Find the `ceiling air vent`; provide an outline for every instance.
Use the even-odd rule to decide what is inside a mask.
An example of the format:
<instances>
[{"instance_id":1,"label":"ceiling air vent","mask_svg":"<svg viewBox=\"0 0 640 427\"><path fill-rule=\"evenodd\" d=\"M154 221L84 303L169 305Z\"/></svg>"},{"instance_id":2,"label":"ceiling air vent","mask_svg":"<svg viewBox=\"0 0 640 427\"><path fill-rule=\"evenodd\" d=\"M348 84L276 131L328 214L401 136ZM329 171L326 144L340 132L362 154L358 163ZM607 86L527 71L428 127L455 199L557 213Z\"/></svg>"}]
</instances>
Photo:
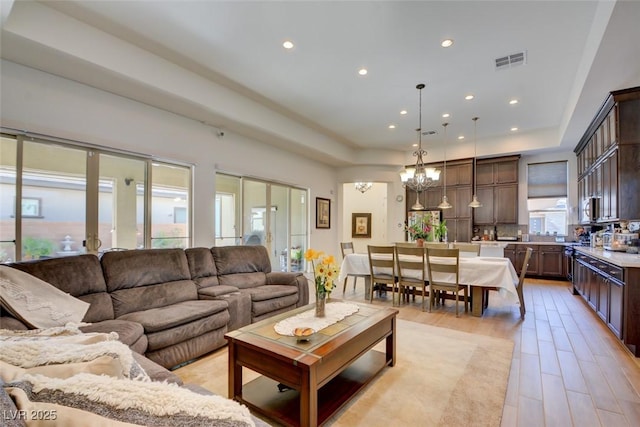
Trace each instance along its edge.
<instances>
[{"instance_id":1,"label":"ceiling air vent","mask_svg":"<svg viewBox=\"0 0 640 427\"><path fill-rule=\"evenodd\" d=\"M524 51L497 58L495 60L495 64L496 70L499 70L509 68L516 66L526 64L526 55Z\"/></svg>"}]
</instances>

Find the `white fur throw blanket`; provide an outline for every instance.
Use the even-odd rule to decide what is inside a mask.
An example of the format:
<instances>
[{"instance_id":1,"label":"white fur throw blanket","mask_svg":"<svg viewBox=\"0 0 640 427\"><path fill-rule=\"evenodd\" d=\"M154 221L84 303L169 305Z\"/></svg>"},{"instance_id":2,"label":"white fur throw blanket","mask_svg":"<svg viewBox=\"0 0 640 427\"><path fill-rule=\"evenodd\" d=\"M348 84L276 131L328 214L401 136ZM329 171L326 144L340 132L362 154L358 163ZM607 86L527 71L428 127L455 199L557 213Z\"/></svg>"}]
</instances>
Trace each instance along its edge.
<instances>
[{"instance_id":1,"label":"white fur throw blanket","mask_svg":"<svg viewBox=\"0 0 640 427\"><path fill-rule=\"evenodd\" d=\"M142 370L134 359L130 349L124 344L118 341L105 339L114 339L113 335L101 334L84 336L77 336L73 338L85 338L80 342L69 342L70 337L15 341L11 340L7 341L0 340L0 360L14 366L25 368L31 368L39 366L75 363L92 361L104 356L109 356L120 361L121 369L121 376L149 381L148 375Z\"/></svg>"},{"instance_id":2,"label":"white fur throw blanket","mask_svg":"<svg viewBox=\"0 0 640 427\"><path fill-rule=\"evenodd\" d=\"M22 403L46 402L59 408L59 415L63 416L64 406L100 416L106 425L106 418L117 421L142 425L167 426L255 426L249 410L235 401L214 395L201 395L174 384L155 382L144 382L83 373L66 379L50 378L40 375L25 375L22 382L7 384L9 393ZM99 422L96 418L91 422Z\"/></svg>"}]
</instances>

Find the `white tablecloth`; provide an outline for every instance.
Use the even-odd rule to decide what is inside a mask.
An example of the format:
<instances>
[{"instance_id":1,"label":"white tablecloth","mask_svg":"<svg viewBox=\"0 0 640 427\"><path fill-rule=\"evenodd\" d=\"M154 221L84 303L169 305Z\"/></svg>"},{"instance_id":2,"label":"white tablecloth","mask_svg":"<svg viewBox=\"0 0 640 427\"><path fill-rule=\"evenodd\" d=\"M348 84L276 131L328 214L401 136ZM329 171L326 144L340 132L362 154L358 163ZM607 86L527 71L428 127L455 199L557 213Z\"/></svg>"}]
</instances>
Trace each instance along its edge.
<instances>
[{"instance_id":1,"label":"white tablecloth","mask_svg":"<svg viewBox=\"0 0 640 427\"><path fill-rule=\"evenodd\" d=\"M496 287L503 298L513 302L518 301L516 286L519 278L509 258L485 257L460 257L459 283L477 286ZM341 265L339 283L349 274L370 275L370 269L367 254L354 253L346 255ZM442 273L438 273L437 279L447 281L455 281L454 274L449 275ZM416 277L421 277L419 271L415 269ZM428 281L428 272L425 270L425 277Z\"/></svg>"}]
</instances>

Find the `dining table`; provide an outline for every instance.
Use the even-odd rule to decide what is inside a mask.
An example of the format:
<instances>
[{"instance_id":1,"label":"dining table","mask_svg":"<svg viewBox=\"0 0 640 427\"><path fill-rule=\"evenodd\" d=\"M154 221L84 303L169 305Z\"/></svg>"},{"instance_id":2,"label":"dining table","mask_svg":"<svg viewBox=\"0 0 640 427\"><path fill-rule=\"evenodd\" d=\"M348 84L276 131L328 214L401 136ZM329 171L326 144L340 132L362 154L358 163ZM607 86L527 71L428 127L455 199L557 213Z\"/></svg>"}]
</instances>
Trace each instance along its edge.
<instances>
[{"instance_id":1,"label":"dining table","mask_svg":"<svg viewBox=\"0 0 640 427\"><path fill-rule=\"evenodd\" d=\"M459 283L469 285L471 298L471 314L475 316L482 316L485 306L485 289L496 289L499 295L507 301L516 304L519 300L516 288L519 278L509 258L476 256L472 257L459 256ZM368 295L370 284L370 270L368 254L364 253L346 254L342 261L338 280L339 284L349 275L357 275L365 277L366 290L365 297ZM454 274L438 273L437 279L445 281L455 281ZM405 274L410 277L415 273L415 278L420 278L422 273L418 270L410 270ZM432 257L432 262L453 262L445 258ZM381 269L380 273L392 273L390 269ZM425 267L425 280L428 280L428 272Z\"/></svg>"}]
</instances>

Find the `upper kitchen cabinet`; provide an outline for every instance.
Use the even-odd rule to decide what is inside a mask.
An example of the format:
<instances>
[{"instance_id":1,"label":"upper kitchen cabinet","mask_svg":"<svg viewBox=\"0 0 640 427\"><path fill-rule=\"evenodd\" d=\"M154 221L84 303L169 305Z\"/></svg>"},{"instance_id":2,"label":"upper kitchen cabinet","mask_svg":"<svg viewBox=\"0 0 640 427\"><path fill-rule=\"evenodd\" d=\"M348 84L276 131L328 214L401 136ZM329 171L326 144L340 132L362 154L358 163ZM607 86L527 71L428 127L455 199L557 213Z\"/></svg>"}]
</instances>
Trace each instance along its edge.
<instances>
[{"instance_id":1,"label":"upper kitchen cabinet","mask_svg":"<svg viewBox=\"0 0 640 427\"><path fill-rule=\"evenodd\" d=\"M518 166L520 156L507 156L498 158L480 159L476 160L476 193L483 206L474 209L474 225L518 224Z\"/></svg>"},{"instance_id":2,"label":"upper kitchen cabinet","mask_svg":"<svg viewBox=\"0 0 640 427\"><path fill-rule=\"evenodd\" d=\"M487 159L479 159L476 163L476 183L478 186L485 185L510 184L518 184L518 168L519 156L508 156L504 157Z\"/></svg>"},{"instance_id":3,"label":"upper kitchen cabinet","mask_svg":"<svg viewBox=\"0 0 640 427\"><path fill-rule=\"evenodd\" d=\"M469 242L472 236L471 208L467 206L472 197L473 169L472 159L458 159L446 162L446 195L453 208L443 210L443 218L446 222L448 229L448 241ZM428 163L426 167L434 167L440 170L440 179L436 184L419 194L418 199L427 209L435 209L441 203L444 192L445 178L444 162ZM408 213L416 198L416 192L407 190L406 194L407 206Z\"/></svg>"},{"instance_id":4,"label":"upper kitchen cabinet","mask_svg":"<svg viewBox=\"0 0 640 427\"><path fill-rule=\"evenodd\" d=\"M581 223L612 222L623 219L630 220L640 220L640 198L636 195L640 193L640 140L640 86L610 93L575 149L578 169L578 192L581 214Z\"/></svg>"}]
</instances>

